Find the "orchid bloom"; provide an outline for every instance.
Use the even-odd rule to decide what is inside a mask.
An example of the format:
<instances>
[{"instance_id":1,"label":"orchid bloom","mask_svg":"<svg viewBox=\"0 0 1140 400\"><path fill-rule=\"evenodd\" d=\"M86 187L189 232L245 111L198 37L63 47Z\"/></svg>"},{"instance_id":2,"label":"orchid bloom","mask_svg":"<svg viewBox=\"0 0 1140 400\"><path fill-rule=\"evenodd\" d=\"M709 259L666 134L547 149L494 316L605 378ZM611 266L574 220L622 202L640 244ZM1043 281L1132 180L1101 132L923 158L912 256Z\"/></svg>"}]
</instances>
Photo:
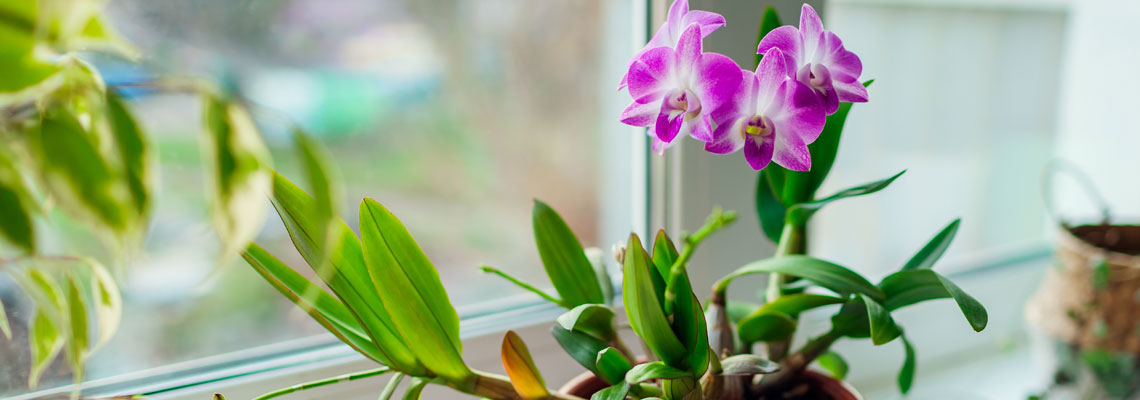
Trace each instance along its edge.
<instances>
[{"instance_id":1,"label":"orchid bloom","mask_svg":"<svg viewBox=\"0 0 1140 400\"><path fill-rule=\"evenodd\" d=\"M690 11L688 0L675 0L670 8L667 19L645 46L630 60L629 67L633 65L637 59L647 51L659 47L675 47L681 35L686 28L693 23L701 25L702 39L726 24L724 17L716 13L698 10ZM618 90L624 89L627 85L628 73L621 78Z\"/></svg>"},{"instance_id":2,"label":"orchid bloom","mask_svg":"<svg viewBox=\"0 0 1140 400\"><path fill-rule=\"evenodd\" d=\"M698 139L706 142L712 139L711 113L730 100L742 80L739 67L728 57L714 53L702 53L700 23L691 23L682 34L676 48L660 47L648 50L637 59L629 70L628 81L629 92L634 100L622 113L621 122L634 126L650 127L649 132L654 138L654 150L660 153L680 135L689 134Z\"/></svg>"},{"instance_id":3,"label":"orchid bloom","mask_svg":"<svg viewBox=\"0 0 1140 400\"><path fill-rule=\"evenodd\" d=\"M818 15L810 5L804 4L802 9L799 29L792 26L783 26L769 32L759 43L757 53L768 55L774 48L781 50L787 66L787 75L807 85L814 90L819 97L827 115L835 113L840 102L865 102L869 99L866 89L858 80L863 67L857 55L845 49L840 38L832 32L825 30Z\"/></svg>"},{"instance_id":4,"label":"orchid bloom","mask_svg":"<svg viewBox=\"0 0 1140 400\"><path fill-rule=\"evenodd\" d=\"M743 80L731 102L714 112L712 116L717 125L712 140L706 143L705 150L719 154L733 153L743 147L746 160L754 170L761 170L772 161L790 170L805 171L810 170L811 160L807 145L815 141L823 129L826 117L823 109L812 89L803 83L786 76L786 59L779 48L774 48L762 59L754 73L742 69Z\"/></svg>"}]
</instances>

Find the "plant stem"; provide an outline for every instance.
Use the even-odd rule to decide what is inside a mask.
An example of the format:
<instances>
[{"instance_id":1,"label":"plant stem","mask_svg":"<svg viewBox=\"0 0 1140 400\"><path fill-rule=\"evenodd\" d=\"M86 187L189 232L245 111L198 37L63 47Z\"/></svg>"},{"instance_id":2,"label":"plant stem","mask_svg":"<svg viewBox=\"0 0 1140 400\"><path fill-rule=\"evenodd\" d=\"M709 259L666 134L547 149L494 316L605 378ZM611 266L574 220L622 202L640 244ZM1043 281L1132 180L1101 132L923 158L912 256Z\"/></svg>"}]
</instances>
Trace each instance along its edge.
<instances>
[{"instance_id":1,"label":"plant stem","mask_svg":"<svg viewBox=\"0 0 1140 400\"><path fill-rule=\"evenodd\" d=\"M818 357L829 349L832 344L843 335L834 329L812 340L795 353L786 359L781 370L773 374L767 375L754 388L757 393L763 393L776 389L785 385L794 377L798 375L812 362Z\"/></svg>"},{"instance_id":2,"label":"plant stem","mask_svg":"<svg viewBox=\"0 0 1140 400\"><path fill-rule=\"evenodd\" d=\"M804 249L803 243L805 231L804 225L786 224L783 229L780 240L773 256L775 258L796 254L802 254ZM778 299L782 294L782 287L784 279L783 275L778 273L772 273L769 277L767 296L767 301L770 303Z\"/></svg>"},{"instance_id":3,"label":"plant stem","mask_svg":"<svg viewBox=\"0 0 1140 400\"><path fill-rule=\"evenodd\" d=\"M386 367L376 369L347 374L325 379L300 384L268 393L255 398L254 400L265 400L291 393L328 385L362 379L380 375L391 371Z\"/></svg>"},{"instance_id":4,"label":"plant stem","mask_svg":"<svg viewBox=\"0 0 1140 400\"><path fill-rule=\"evenodd\" d=\"M377 400L389 400L405 376L405 374L401 373L396 373L389 381L385 386L379 396Z\"/></svg>"},{"instance_id":5,"label":"plant stem","mask_svg":"<svg viewBox=\"0 0 1140 400\"><path fill-rule=\"evenodd\" d=\"M684 238L684 245L679 256L671 266L669 279L664 296L664 310L666 315L671 315L674 307L676 296L676 288L686 276L686 265L698 245L707 237L736 220L736 214L730 211L725 213L718 206L707 219L704 225L695 233Z\"/></svg>"}]
</instances>

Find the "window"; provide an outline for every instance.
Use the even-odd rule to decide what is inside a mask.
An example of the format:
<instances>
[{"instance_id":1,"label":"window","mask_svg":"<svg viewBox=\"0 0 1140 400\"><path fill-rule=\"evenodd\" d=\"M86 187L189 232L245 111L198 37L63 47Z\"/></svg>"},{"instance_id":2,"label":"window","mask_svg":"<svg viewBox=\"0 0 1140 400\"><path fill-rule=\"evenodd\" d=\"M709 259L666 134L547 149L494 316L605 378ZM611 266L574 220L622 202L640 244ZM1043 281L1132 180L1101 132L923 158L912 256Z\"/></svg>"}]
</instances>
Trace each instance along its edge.
<instances>
[{"instance_id":1,"label":"window","mask_svg":"<svg viewBox=\"0 0 1140 400\"><path fill-rule=\"evenodd\" d=\"M536 300L499 278L479 272L479 263L488 263L541 286L548 284L533 244L530 220L532 199L543 199L559 210L584 243L607 249L632 229L632 193L643 188L628 172L638 141L608 113L623 100L614 88L633 48L632 3L595 0L557 2L352 0L330 5L319 0L170 2L119 0L110 3L113 22L148 55L139 66L114 59L92 58L110 85L138 83L165 76L208 76L245 98L273 154L275 168L288 177L300 179L289 130L296 123L327 145L342 174L345 192L341 216L355 227L358 200L366 196L378 199L400 216L437 267L461 315L468 317L511 309ZM141 88L127 88L138 116L155 138L161 177L155 214L141 252L129 258L122 285L126 315L117 336L89 362L86 379L95 380L276 343L276 349L336 341L234 256L216 267L220 249L210 225L201 157L198 153L201 130L198 97ZM295 267L304 265L272 210L256 241ZM7 362L0 376L0 396L26 393L26 375L10 369L28 366L26 353ZM51 368L42 380L41 389L71 383L67 368ZM17 310L28 301L1 285L4 303ZM7 344L27 352L26 338L18 337ZM52 241L67 244L65 231ZM26 323L13 311L13 324ZM326 340L300 339L316 335Z\"/></svg>"}]
</instances>

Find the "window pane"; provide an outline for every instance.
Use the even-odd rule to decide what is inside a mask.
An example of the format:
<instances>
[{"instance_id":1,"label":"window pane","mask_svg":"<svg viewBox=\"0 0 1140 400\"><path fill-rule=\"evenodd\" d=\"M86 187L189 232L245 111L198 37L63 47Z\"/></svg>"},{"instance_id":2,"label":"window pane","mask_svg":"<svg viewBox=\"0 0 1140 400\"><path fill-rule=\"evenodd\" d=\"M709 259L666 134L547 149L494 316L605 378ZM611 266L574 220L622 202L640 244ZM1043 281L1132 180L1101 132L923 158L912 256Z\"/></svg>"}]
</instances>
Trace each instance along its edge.
<instances>
[{"instance_id":1,"label":"window pane","mask_svg":"<svg viewBox=\"0 0 1140 400\"><path fill-rule=\"evenodd\" d=\"M290 124L297 123L326 144L343 175L345 194L342 215L355 230L359 200L367 195L383 203L401 218L436 265L459 313L487 312L485 304L522 293L501 279L478 272L480 263L494 265L541 287L549 286L534 247L529 216L533 198L545 200L559 211L586 245L605 247L629 227L627 159L632 141L608 111L620 97L614 90L632 44L629 3L595 0L540 2L521 0L348 0L331 5L321 0L156 2L141 0L116 0L110 10L120 30L147 54L141 66L94 57L110 85L146 81L156 76L207 76L247 100L274 156L275 168L304 186L292 145ZM202 138L198 97L136 89L128 90L139 118L156 139L161 175L156 211L142 250L128 257L124 278L125 317L116 338L90 360L86 378L95 379L322 333L321 329L232 254L218 265L220 248L209 221L206 182L198 143ZM276 215L271 210L257 242L312 278ZM0 376L0 395L25 392L27 354L20 353ZM19 353L28 351L23 329L27 313L12 312L18 338L4 344ZM70 383L70 373L61 365L48 371L41 388ZM19 311L28 301L1 285L4 303ZM510 301L496 303L496 310L508 309ZM52 242L66 243L67 231Z\"/></svg>"},{"instance_id":2,"label":"window pane","mask_svg":"<svg viewBox=\"0 0 1140 400\"><path fill-rule=\"evenodd\" d=\"M840 1L826 9L825 21L863 61L865 79L876 79L870 90L872 102L854 105L835 166L821 191L824 195L846 187L888 177L906 168L908 172L882 192L869 197L843 201L818 214L811 238L812 251L823 258L843 261L871 274L893 272L952 219L962 217L960 231L942 266L1034 248L1043 242L1045 226L1041 186L1042 171L1053 156L1065 16L1063 12L994 7L971 9L940 6L905 7Z\"/></svg>"}]
</instances>

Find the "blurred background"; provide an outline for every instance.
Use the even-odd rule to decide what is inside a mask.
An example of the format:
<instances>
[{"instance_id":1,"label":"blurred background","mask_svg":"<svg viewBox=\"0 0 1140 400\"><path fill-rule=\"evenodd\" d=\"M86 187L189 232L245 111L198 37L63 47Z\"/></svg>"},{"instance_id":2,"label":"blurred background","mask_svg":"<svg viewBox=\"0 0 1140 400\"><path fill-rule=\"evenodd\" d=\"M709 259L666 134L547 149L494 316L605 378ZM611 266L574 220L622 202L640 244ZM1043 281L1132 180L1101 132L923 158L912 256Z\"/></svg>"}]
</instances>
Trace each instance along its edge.
<instances>
[{"instance_id":1,"label":"blurred background","mask_svg":"<svg viewBox=\"0 0 1140 400\"><path fill-rule=\"evenodd\" d=\"M247 100L274 156L275 167L288 177L300 175L289 131L297 124L326 144L345 181L344 219L355 228L357 200L373 196L399 215L437 266L461 315L468 317L510 308L519 298L517 288L477 270L482 262L547 287L530 232L530 206L536 197L558 209L585 244L607 250L645 218L644 182L635 181L629 171L646 162L638 158L640 135L616 121L627 100L615 87L642 33L633 0L215 0L179 1L113 0L108 7L113 23L146 56L139 64L92 56L110 85L145 82L157 76L203 76L219 82ZM826 22L864 62L863 79L874 79L870 103L857 105L848 122L837 163L822 193L908 171L887 191L822 210L811 231L811 252L825 259L841 260L874 280L893 270L949 220L964 218L956 241L939 268L961 274L1014 263L1031 272L987 277L999 288L1009 280L1021 282L982 299L988 306L1008 307L1014 319L992 321L1001 340L1025 342L1019 310L1050 260L1056 221L1048 217L1042 199L1055 195L1059 214L1076 221L1093 221L1095 210L1072 182L1062 181L1052 194L1042 191L1043 176L1051 159L1064 157L1088 172L1121 221L1140 217L1139 159L1129 154L1140 146L1131 114L1140 103L1131 69L1140 59L1129 28L1140 14L1140 4L1104 0L812 0ZM241 263L231 259L211 278L220 249L208 217L201 154L200 104L196 97L132 88L127 91L143 124L154 135L161 168L156 212L144 246L124 275L125 318L116 338L90 361L87 378L104 378L321 334L323 330ZM756 178L739 154L715 157L688 143L671 155L670 229L695 228L715 204L740 211L743 219L705 246L696 259L708 272L695 275L695 288L707 288L716 276L773 251L760 234L751 202ZM705 40L705 50L725 53L750 69L755 35L764 6L776 5L785 23L795 24L801 1L692 0L692 8L724 13L729 24ZM26 329L15 323L16 340L1 343L0 396L26 393ZM304 264L272 212L256 241L294 267ZM96 242L60 216L44 249L84 251L75 243ZM961 323L958 330L923 342L950 352L974 342L956 342L970 331ZM14 321L20 321L21 299L10 282L0 281L0 294ZM62 364L48 373L44 387L71 382Z\"/></svg>"}]
</instances>

